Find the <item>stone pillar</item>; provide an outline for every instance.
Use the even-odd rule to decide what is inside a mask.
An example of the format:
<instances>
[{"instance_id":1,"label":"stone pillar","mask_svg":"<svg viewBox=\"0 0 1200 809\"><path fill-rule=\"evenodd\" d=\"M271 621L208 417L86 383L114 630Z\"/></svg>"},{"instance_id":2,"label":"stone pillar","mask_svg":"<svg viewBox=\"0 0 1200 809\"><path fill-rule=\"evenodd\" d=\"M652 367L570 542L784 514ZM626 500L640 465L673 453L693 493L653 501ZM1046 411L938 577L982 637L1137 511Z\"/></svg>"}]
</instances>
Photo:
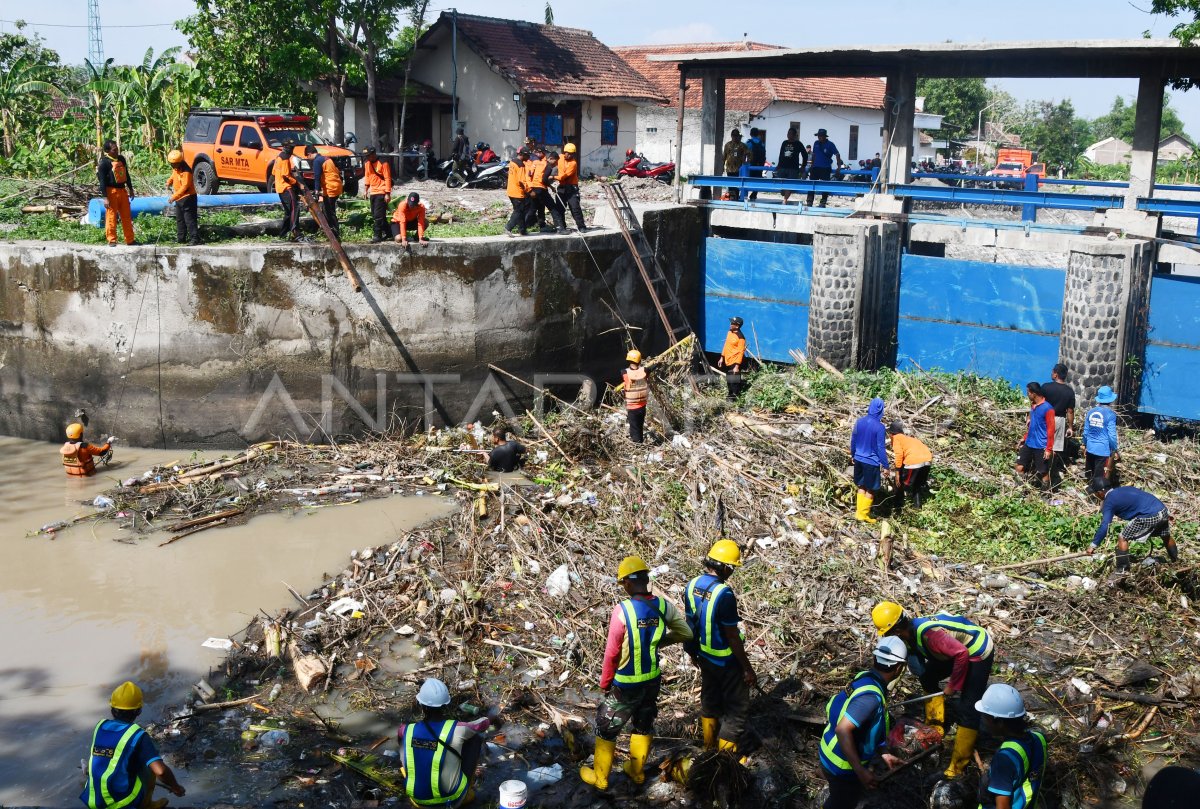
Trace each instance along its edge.
<instances>
[{"instance_id":1,"label":"stone pillar","mask_svg":"<svg viewBox=\"0 0 1200 809\"><path fill-rule=\"evenodd\" d=\"M1153 71L1141 76L1139 81L1135 115L1135 123L1130 170L1130 179L1126 195L1126 209L1134 211L1137 197L1150 197L1153 192L1164 95L1164 80L1159 72Z\"/></svg>"},{"instance_id":2,"label":"stone pillar","mask_svg":"<svg viewBox=\"0 0 1200 809\"><path fill-rule=\"evenodd\" d=\"M1070 242L1058 360L1069 368L1069 380L1079 400L1079 408L1087 408L1101 385L1111 385L1118 393L1122 403L1135 403L1140 388L1142 361L1145 346L1150 282L1154 256L1154 243L1133 239L1114 241L1092 237L1080 237Z\"/></svg>"},{"instance_id":3,"label":"stone pillar","mask_svg":"<svg viewBox=\"0 0 1200 809\"><path fill-rule=\"evenodd\" d=\"M807 352L810 358L822 358L840 370L854 369L871 370L895 364L900 258L900 226L894 222L858 220L823 220L813 230L813 270L809 310Z\"/></svg>"},{"instance_id":4,"label":"stone pillar","mask_svg":"<svg viewBox=\"0 0 1200 809\"><path fill-rule=\"evenodd\" d=\"M881 179L885 190L892 185L904 185L910 181L915 117L916 73L912 65L904 64L899 71L887 77L884 105L884 136L887 147L883 156Z\"/></svg>"},{"instance_id":5,"label":"stone pillar","mask_svg":"<svg viewBox=\"0 0 1200 809\"><path fill-rule=\"evenodd\" d=\"M722 150L724 144L725 92L725 79L705 74L702 79L701 144L701 173L720 175L724 174Z\"/></svg>"}]
</instances>

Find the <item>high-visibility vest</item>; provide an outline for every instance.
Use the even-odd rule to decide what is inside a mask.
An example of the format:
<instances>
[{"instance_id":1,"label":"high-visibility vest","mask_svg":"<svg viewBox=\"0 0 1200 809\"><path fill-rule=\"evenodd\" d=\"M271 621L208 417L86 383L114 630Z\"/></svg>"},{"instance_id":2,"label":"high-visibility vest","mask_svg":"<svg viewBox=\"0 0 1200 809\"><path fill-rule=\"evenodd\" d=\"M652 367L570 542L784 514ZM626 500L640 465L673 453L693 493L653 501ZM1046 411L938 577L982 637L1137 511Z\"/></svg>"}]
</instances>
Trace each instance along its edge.
<instances>
[{"instance_id":1,"label":"high-visibility vest","mask_svg":"<svg viewBox=\"0 0 1200 809\"><path fill-rule=\"evenodd\" d=\"M993 760L1008 751L1012 753L1018 766L1017 788L1010 794L1012 801L1012 809L1030 809L1035 806L1048 762L1048 746L1046 738L1040 731L1032 730L1024 739L1007 741L1003 743ZM986 785L981 782L979 809L990 809L994 808L996 793L986 792Z\"/></svg>"},{"instance_id":2,"label":"high-visibility vest","mask_svg":"<svg viewBox=\"0 0 1200 809\"><path fill-rule=\"evenodd\" d=\"M732 651L725 639L720 627L716 623L716 608L721 597L727 593L732 594L731 589L712 574L704 574L692 580L687 587L685 604L687 612L687 619L702 653L719 661L731 655Z\"/></svg>"},{"instance_id":3,"label":"high-visibility vest","mask_svg":"<svg viewBox=\"0 0 1200 809\"><path fill-rule=\"evenodd\" d=\"M619 606L629 649L629 656L626 664L616 671L614 681L619 686L633 686L657 679L660 675L658 649L666 630L666 601L657 597L650 600L635 598L626 599Z\"/></svg>"},{"instance_id":4,"label":"high-visibility vest","mask_svg":"<svg viewBox=\"0 0 1200 809\"><path fill-rule=\"evenodd\" d=\"M635 369L627 369L624 373L624 390L627 409L645 408L649 397L649 387L646 377L646 370L640 366Z\"/></svg>"},{"instance_id":5,"label":"high-visibility vest","mask_svg":"<svg viewBox=\"0 0 1200 809\"><path fill-rule=\"evenodd\" d=\"M858 755L861 761L868 761L884 743L891 728L891 721L886 702L886 684L875 672L867 671L857 675L848 687L834 695L828 702L826 708L827 724L822 735L819 756L822 767L834 774L848 774L854 770L846 758L836 735L836 728L845 716L851 701L859 695L873 693L879 697L881 705L874 723L863 729L866 735Z\"/></svg>"},{"instance_id":6,"label":"high-visibility vest","mask_svg":"<svg viewBox=\"0 0 1200 809\"><path fill-rule=\"evenodd\" d=\"M71 476L89 476L95 473L95 463L93 455L88 449L85 442L77 442L67 441L60 449L62 460L66 473Z\"/></svg>"},{"instance_id":7,"label":"high-visibility vest","mask_svg":"<svg viewBox=\"0 0 1200 809\"><path fill-rule=\"evenodd\" d=\"M135 750L138 740L144 732L137 724L131 724L123 731L115 747L99 747L97 743L103 725L110 720L103 720L96 725L89 751L88 778L81 800L91 809L120 809L141 803L143 784L139 773L129 773L128 758Z\"/></svg>"},{"instance_id":8,"label":"high-visibility vest","mask_svg":"<svg viewBox=\"0 0 1200 809\"><path fill-rule=\"evenodd\" d=\"M448 805L461 797L467 788L468 780L466 773L462 773L454 791L447 795L442 794L440 779L442 762L448 751L457 723L451 719L440 723L418 722L407 725L404 736L403 747L404 763L406 775L405 788L409 800L416 806L431 806Z\"/></svg>"},{"instance_id":9,"label":"high-visibility vest","mask_svg":"<svg viewBox=\"0 0 1200 809\"><path fill-rule=\"evenodd\" d=\"M913 623L917 648L920 654L929 660L932 656L925 645L925 634L932 629L940 629L948 632L965 646L971 657L987 658L993 651L993 643L988 631L964 617L940 613L934 616L913 618Z\"/></svg>"}]
</instances>

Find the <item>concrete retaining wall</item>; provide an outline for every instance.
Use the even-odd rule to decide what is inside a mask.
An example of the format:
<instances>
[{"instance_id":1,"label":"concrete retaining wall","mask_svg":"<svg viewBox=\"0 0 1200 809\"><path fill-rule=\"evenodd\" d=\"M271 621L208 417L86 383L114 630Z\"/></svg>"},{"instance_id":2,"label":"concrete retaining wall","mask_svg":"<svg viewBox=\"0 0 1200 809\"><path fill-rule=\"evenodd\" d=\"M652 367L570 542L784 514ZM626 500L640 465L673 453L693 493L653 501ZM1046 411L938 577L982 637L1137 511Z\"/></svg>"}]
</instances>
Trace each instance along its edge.
<instances>
[{"instance_id":1,"label":"concrete retaining wall","mask_svg":"<svg viewBox=\"0 0 1200 809\"><path fill-rule=\"evenodd\" d=\"M310 438L419 424L431 413L435 422L456 422L527 407L531 391L487 370L491 363L529 379L540 373L582 373L609 380L619 373L626 346L610 306L637 328L643 351L663 346L662 331L621 235L604 231L586 236L595 264L578 236L468 239L402 251L391 244L347 248L364 281L364 294L354 293L325 246L250 243L199 248L99 247L33 242L0 244L0 433L58 441L75 408L86 407L93 419L92 436L112 432L135 444L232 447L277 434ZM686 305L694 309L701 229L699 211L677 208L646 213L644 227L662 255Z\"/></svg>"}]
</instances>

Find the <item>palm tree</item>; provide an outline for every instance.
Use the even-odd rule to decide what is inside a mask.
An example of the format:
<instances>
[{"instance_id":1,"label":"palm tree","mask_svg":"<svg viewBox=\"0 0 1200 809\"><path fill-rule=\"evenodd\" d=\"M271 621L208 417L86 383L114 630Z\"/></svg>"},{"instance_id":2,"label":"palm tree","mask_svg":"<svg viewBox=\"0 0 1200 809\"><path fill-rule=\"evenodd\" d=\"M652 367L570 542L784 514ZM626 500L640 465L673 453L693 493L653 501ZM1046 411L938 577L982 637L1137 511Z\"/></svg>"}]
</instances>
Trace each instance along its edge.
<instances>
[{"instance_id":1,"label":"palm tree","mask_svg":"<svg viewBox=\"0 0 1200 809\"><path fill-rule=\"evenodd\" d=\"M185 70L186 66L179 64L174 61L181 48L177 46L164 50L155 59L153 46L147 49L142 64L135 67L131 73L131 97L141 114L143 121L143 146L148 150L154 146L157 131L156 116L162 109L160 103L163 90L170 85L174 77Z\"/></svg>"},{"instance_id":2,"label":"palm tree","mask_svg":"<svg viewBox=\"0 0 1200 809\"><path fill-rule=\"evenodd\" d=\"M49 66L39 62L27 53L15 60L7 72L0 72L0 130L2 130L5 157L12 155L16 124L16 111L22 106L27 104L30 96L44 98L56 93L61 94L61 90L49 80L52 76Z\"/></svg>"},{"instance_id":3,"label":"palm tree","mask_svg":"<svg viewBox=\"0 0 1200 809\"><path fill-rule=\"evenodd\" d=\"M96 145L97 151L101 148L103 141L103 108L105 98L118 86L114 77L117 71L112 68L113 58L109 57L99 69L85 58L84 62L87 78L83 88L91 97L93 103L95 128Z\"/></svg>"}]
</instances>

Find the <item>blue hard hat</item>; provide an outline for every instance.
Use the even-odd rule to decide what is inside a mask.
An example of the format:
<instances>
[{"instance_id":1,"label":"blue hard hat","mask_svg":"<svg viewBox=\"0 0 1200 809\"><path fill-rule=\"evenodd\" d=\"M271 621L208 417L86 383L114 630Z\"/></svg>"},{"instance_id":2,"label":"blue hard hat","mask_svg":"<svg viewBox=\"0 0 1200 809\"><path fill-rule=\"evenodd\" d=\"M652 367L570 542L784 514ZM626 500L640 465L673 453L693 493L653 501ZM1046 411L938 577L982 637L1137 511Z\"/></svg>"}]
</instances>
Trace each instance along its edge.
<instances>
[{"instance_id":1,"label":"blue hard hat","mask_svg":"<svg viewBox=\"0 0 1200 809\"><path fill-rule=\"evenodd\" d=\"M1096 402L1102 404L1108 404L1116 401L1117 396L1111 387L1106 385L1099 388L1095 398Z\"/></svg>"}]
</instances>

